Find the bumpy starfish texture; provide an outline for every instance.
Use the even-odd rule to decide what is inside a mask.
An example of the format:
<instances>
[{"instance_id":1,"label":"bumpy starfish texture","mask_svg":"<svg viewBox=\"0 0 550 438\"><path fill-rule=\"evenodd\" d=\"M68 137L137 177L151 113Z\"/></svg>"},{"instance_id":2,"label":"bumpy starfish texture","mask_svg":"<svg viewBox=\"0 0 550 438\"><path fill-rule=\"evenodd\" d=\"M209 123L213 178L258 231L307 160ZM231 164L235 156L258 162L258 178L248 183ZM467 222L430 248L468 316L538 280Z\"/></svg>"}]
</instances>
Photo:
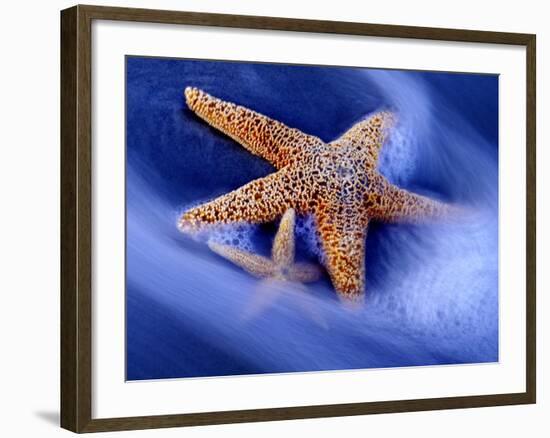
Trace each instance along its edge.
<instances>
[{"instance_id":1,"label":"bumpy starfish texture","mask_svg":"<svg viewBox=\"0 0 550 438\"><path fill-rule=\"evenodd\" d=\"M321 272L319 268L315 265L307 263L295 263L294 259L295 251L295 239L294 235L295 213L293 209L289 209L283 216L280 223L279 228L274 240L271 258L266 257L233 247L227 245L223 245L213 242L209 242L209 247L219 255L231 261L256 277L280 281L287 281L299 283L303 283L315 281L320 278Z\"/></svg>"},{"instance_id":2,"label":"bumpy starfish texture","mask_svg":"<svg viewBox=\"0 0 550 438\"><path fill-rule=\"evenodd\" d=\"M242 222L259 223L274 221L291 207L301 214L313 214L318 234L326 256L325 264L336 291L343 297L355 299L364 294L365 274L364 260L366 232L370 220L389 222L419 222L447 215L454 211L454 207L402 189L392 184L376 170L379 152L394 121L393 113L385 111L378 112L353 126L339 138L328 143L242 106L220 100L196 88L189 87L184 90L188 107L208 123L239 143L252 153L264 158L274 165L277 171L263 178L257 179L225 195L185 212L180 219L179 226L182 231L193 230L203 224Z\"/></svg>"}]
</instances>

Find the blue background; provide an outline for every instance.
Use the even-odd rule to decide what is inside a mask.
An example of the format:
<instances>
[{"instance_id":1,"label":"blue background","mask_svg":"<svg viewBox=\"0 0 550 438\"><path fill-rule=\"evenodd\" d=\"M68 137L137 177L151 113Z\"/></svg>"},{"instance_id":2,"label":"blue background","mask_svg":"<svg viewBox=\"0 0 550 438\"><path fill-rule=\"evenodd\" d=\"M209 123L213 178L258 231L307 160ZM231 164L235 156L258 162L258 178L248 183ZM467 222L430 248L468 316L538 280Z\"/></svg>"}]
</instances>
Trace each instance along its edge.
<instances>
[{"instance_id":1,"label":"blue background","mask_svg":"<svg viewBox=\"0 0 550 438\"><path fill-rule=\"evenodd\" d=\"M126 85L127 209L127 376L128 380L166 378L485 362L498 361L498 77L493 75L458 74L367 69L127 57ZM372 111L389 107L399 115L399 126L381 155L380 171L399 186L449 202L462 203L474 213L464 223L423 226L372 224L367 239L367 298L364 308L352 311L339 306L327 276L309 287L308 294L288 290L251 319L243 319L248 305L258 299L257 282L242 271L209 251L203 238L192 238L177 232L176 219L184 209L213 198L274 171L272 166L203 122L185 107L183 89L193 85L225 100L239 103L329 142ZM268 255L276 223L253 227L221 230L222 237ZM317 260L305 219L299 223L297 258Z\"/></svg>"}]
</instances>

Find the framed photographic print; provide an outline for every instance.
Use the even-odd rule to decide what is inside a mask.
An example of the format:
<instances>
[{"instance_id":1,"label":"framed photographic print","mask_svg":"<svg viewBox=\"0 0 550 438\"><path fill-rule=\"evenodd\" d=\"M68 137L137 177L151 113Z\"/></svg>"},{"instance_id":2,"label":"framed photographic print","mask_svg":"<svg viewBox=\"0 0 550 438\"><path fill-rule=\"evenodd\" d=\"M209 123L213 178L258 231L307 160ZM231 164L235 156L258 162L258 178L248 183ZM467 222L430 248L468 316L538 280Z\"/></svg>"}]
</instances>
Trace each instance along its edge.
<instances>
[{"instance_id":1,"label":"framed photographic print","mask_svg":"<svg viewBox=\"0 0 550 438\"><path fill-rule=\"evenodd\" d=\"M535 35L523 34L87 6L76 6L61 12L61 198L62 202L61 247L61 427L77 432L135 429L535 403Z\"/></svg>"}]
</instances>

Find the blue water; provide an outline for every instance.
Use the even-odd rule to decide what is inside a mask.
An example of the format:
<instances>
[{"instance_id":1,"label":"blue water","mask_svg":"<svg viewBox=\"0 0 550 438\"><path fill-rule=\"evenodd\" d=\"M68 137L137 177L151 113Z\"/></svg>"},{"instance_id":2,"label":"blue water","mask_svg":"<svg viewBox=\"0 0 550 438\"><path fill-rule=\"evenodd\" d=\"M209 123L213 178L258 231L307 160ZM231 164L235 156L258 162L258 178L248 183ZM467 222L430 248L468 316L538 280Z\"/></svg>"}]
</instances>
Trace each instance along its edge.
<instances>
[{"instance_id":1,"label":"blue water","mask_svg":"<svg viewBox=\"0 0 550 438\"><path fill-rule=\"evenodd\" d=\"M489 362L498 361L498 77L490 75L455 74L348 68L292 66L127 57L127 376L128 380ZM191 237L177 231L177 217L184 209L213 198L274 171L271 165L205 124L186 108L182 90L191 84L221 98L242 104L329 142L371 111L388 107L397 112L400 122L381 155L379 170L393 182L405 188L466 207L471 213L459 222L424 225L373 224L369 229L366 254L367 295L364 307L351 310L339 304L327 276L303 290L264 291L252 277L210 251L204 239L213 238L268 254L277 224L218 229L211 236ZM297 257L315 261L317 256L306 217L298 222Z\"/></svg>"}]
</instances>

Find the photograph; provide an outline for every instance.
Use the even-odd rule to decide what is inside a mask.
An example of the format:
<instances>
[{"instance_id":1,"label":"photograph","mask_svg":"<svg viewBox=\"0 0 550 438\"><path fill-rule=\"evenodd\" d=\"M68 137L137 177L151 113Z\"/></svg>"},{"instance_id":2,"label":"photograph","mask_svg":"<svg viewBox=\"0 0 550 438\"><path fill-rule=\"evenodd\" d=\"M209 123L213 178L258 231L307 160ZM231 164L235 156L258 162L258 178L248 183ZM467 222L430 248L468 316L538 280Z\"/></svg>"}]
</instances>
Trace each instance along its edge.
<instances>
[{"instance_id":1,"label":"photograph","mask_svg":"<svg viewBox=\"0 0 550 438\"><path fill-rule=\"evenodd\" d=\"M351 370L429 366L455 366L499 362L499 74L385 69L373 67L263 63L237 60L187 59L127 55L125 59L125 194L126 222L125 275L126 381L313 372L347 372Z\"/></svg>"},{"instance_id":2,"label":"photograph","mask_svg":"<svg viewBox=\"0 0 550 438\"><path fill-rule=\"evenodd\" d=\"M549 62L541 62L541 44L550 45L550 27L542 2L473 2L452 8L434 0L363 3L355 1L312 2L175 1L46 2L4 2L2 35L5 42L3 152L4 257L2 375L8 377L0 392L5 412L1 436L51 438L98 432L100 437L271 438L312 437L495 438L546 436L550 405L550 379L539 379L550 359L544 338L550 339L550 324L544 325L544 290L550 289L550 236L543 225L550 220L550 191L544 189L550 156L545 147L545 103L550 103Z\"/></svg>"}]
</instances>

